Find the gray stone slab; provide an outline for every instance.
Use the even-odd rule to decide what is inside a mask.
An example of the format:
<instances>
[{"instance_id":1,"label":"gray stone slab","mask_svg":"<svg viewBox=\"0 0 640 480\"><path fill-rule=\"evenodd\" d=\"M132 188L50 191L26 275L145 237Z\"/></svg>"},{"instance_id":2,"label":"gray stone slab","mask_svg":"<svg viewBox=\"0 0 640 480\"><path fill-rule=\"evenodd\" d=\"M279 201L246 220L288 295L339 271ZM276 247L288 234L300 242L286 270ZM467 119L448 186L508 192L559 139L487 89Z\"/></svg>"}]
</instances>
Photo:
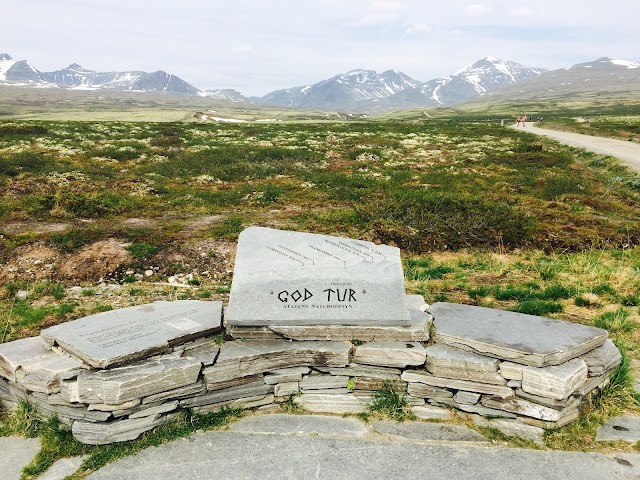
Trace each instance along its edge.
<instances>
[{"instance_id":1,"label":"gray stone slab","mask_svg":"<svg viewBox=\"0 0 640 480\"><path fill-rule=\"evenodd\" d=\"M72 428L72 433L75 439L82 443L93 445L100 445L131 440L135 439L143 433L152 429L160 424L162 420L159 416L154 417L146 417L135 419L128 419L103 423L92 423L81 421L74 422Z\"/></svg>"},{"instance_id":2,"label":"gray stone slab","mask_svg":"<svg viewBox=\"0 0 640 480\"><path fill-rule=\"evenodd\" d=\"M477 404L481 396L480 394L471 392L466 392L461 390L456 393L453 398L457 403L464 404L473 405Z\"/></svg>"},{"instance_id":3,"label":"gray stone slab","mask_svg":"<svg viewBox=\"0 0 640 480\"><path fill-rule=\"evenodd\" d=\"M369 242L307 233L283 231L259 227L252 227L243 231L239 237L229 304L225 312L225 324L238 326L287 325L410 325L410 314L404 303L404 280L399 249Z\"/></svg>"},{"instance_id":4,"label":"gray stone slab","mask_svg":"<svg viewBox=\"0 0 640 480\"><path fill-rule=\"evenodd\" d=\"M341 418L332 416L314 415L304 415L270 414L243 418L230 425L230 430L237 432L295 435L312 435L335 436L361 437L367 434L368 430L362 422L353 418Z\"/></svg>"},{"instance_id":5,"label":"gray stone slab","mask_svg":"<svg viewBox=\"0 0 640 480\"><path fill-rule=\"evenodd\" d=\"M590 376L601 375L619 366L622 360L622 356L620 352L613 342L609 338L603 345L579 357L585 361L588 367Z\"/></svg>"},{"instance_id":6,"label":"gray stone slab","mask_svg":"<svg viewBox=\"0 0 640 480\"><path fill-rule=\"evenodd\" d=\"M308 374L310 370L308 367L294 367L289 369L281 369L277 371L269 373L264 376L264 382L267 384L272 384L292 382L299 382L302 378L304 374Z\"/></svg>"},{"instance_id":7,"label":"gray stone slab","mask_svg":"<svg viewBox=\"0 0 640 480\"><path fill-rule=\"evenodd\" d=\"M343 394L339 395L329 394L311 394L305 393L299 396L294 397L294 401L304 409L311 412L320 413L334 413L338 414L359 413L366 412L371 396L358 396L351 394Z\"/></svg>"},{"instance_id":8,"label":"gray stone slab","mask_svg":"<svg viewBox=\"0 0 640 480\"><path fill-rule=\"evenodd\" d=\"M477 353L523 364L540 367L559 364L588 352L603 344L607 338L607 332L603 329L557 320L518 313L467 305L462 305L440 302L431 306L428 311L433 315L436 329L436 341Z\"/></svg>"},{"instance_id":9,"label":"gray stone slab","mask_svg":"<svg viewBox=\"0 0 640 480\"><path fill-rule=\"evenodd\" d=\"M531 441L540 446L544 445L544 429L525 424L516 420L492 418L486 418L482 416L475 415L472 420L477 425L483 427L495 429L510 437L517 437L522 439Z\"/></svg>"},{"instance_id":10,"label":"gray stone slab","mask_svg":"<svg viewBox=\"0 0 640 480\"><path fill-rule=\"evenodd\" d=\"M23 468L31 463L41 448L40 440L36 438L0 437L0 466L0 477L3 480L20 480Z\"/></svg>"},{"instance_id":11,"label":"gray stone slab","mask_svg":"<svg viewBox=\"0 0 640 480\"><path fill-rule=\"evenodd\" d=\"M275 397L287 397L291 395L299 393L299 382L286 382L284 383L279 383L274 385L274 393L273 391Z\"/></svg>"},{"instance_id":12,"label":"gray stone slab","mask_svg":"<svg viewBox=\"0 0 640 480\"><path fill-rule=\"evenodd\" d=\"M249 383L225 389L213 391L197 397L189 398L180 401L181 407L195 407L207 405L219 404L230 401L240 399L267 395L274 392L274 385L266 385L260 378L259 380Z\"/></svg>"},{"instance_id":13,"label":"gray stone slab","mask_svg":"<svg viewBox=\"0 0 640 480\"><path fill-rule=\"evenodd\" d=\"M258 395L251 397L246 397L213 404L194 407L193 411L198 413L215 412L219 411L222 407L246 409L268 406L274 405L275 397L273 394L267 394L265 395Z\"/></svg>"},{"instance_id":14,"label":"gray stone slab","mask_svg":"<svg viewBox=\"0 0 640 480\"><path fill-rule=\"evenodd\" d=\"M517 397L505 398L490 397L484 396L481 400L481 404L486 407L502 410L519 415L530 417L549 422L557 422L567 415L572 415L574 411L577 411L577 401L561 410L537 404Z\"/></svg>"},{"instance_id":15,"label":"gray stone slab","mask_svg":"<svg viewBox=\"0 0 640 480\"><path fill-rule=\"evenodd\" d=\"M424 365L426 358L426 349L418 342L406 342L386 341L384 342L372 342L357 346L355 352L353 359L355 363L380 366L404 368L408 366L419 366Z\"/></svg>"},{"instance_id":16,"label":"gray stone slab","mask_svg":"<svg viewBox=\"0 0 640 480\"><path fill-rule=\"evenodd\" d=\"M211 431L161 445L117 461L90 475L88 480L175 480L178 475L193 480L207 480L218 478L239 480L278 479L361 480L404 478L409 479L425 478L467 480L636 480L640 474L640 454L610 454L535 450L504 448L491 448L468 445L443 445L382 442L370 442L359 439L338 439L319 436L271 435L254 435L237 432Z\"/></svg>"},{"instance_id":17,"label":"gray stone slab","mask_svg":"<svg viewBox=\"0 0 640 480\"><path fill-rule=\"evenodd\" d=\"M343 367L349 364L349 357L352 346L345 342L294 342L282 340L264 341L236 341L226 342L222 347L215 365L204 370L204 375L206 383L214 383L284 368L302 366L316 366Z\"/></svg>"},{"instance_id":18,"label":"gray stone slab","mask_svg":"<svg viewBox=\"0 0 640 480\"><path fill-rule=\"evenodd\" d=\"M322 374L312 374L304 377L302 381L299 383L301 390L317 390L337 388L346 388L350 377L346 376L337 376Z\"/></svg>"},{"instance_id":19,"label":"gray stone slab","mask_svg":"<svg viewBox=\"0 0 640 480\"><path fill-rule=\"evenodd\" d=\"M640 416L625 415L623 416L611 418L605 422L605 424L599 427L596 436L596 441L622 441L632 443L640 441Z\"/></svg>"},{"instance_id":20,"label":"gray stone slab","mask_svg":"<svg viewBox=\"0 0 640 480\"><path fill-rule=\"evenodd\" d=\"M233 338L256 339L274 339L285 338L299 341L320 340L347 341L358 340L367 342L376 341L420 341L425 342L429 340L432 316L419 309L422 305L426 306L421 295L405 295L405 303L410 313L410 325L406 327L400 326L376 326L318 325L294 326L273 325L264 327L251 327L229 326L228 332Z\"/></svg>"},{"instance_id":21,"label":"gray stone slab","mask_svg":"<svg viewBox=\"0 0 640 480\"><path fill-rule=\"evenodd\" d=\"M580 358L575 358L567 362L558 365L541 368L529 367L523 370L522 390L531 394L554 399L560 400L568 398L576 389L585 383L587 379L588 369L587 364Z\"/></svg>"},{"instance_id":22,"label":"gray stone slab","mask_svg":"<svg viewBox=\"0 0 640 480\"><path fill-rule=\"evenodd\" d=\"M419 419L428 420L447 420L451 418L451 413L449 409L445 408L428 405L417 405L411 408L411 412Z\"/></svg>"},{"instance_id":23,"label":"gray stone slab","mask_svg":"<svg viewBox=\"0 0 640 480\"><path fill-rule=\"evenodd\" d=\"M197 382L197 383L174 389L145 397L142 399L143 404L150 404L175 399L180 400L186 398L200 395L205 393L206 388L202 382Z\"/></svg>"},{"instance_id":24,"label":"gray stone slab","mask_svg":"<svg viewBox=\"0 0 640 480\"><path fill-rule=\"evenodd\" d=\"M234 378L217 382L210 382L206 383L206 389L209 391L220 390L255 382L260 380L267 384L274 384L270 382L265 382L264 381L264 376L260 373L257 374Z\"/></svg>"},{"instance_id":25,"label":"gray stone slab","mask_svg":"<svg viewBox=\"0 0 640 480\"><path fill-rule=\"evenodd\" d=\"M474 442L487 442L486 438L477 432L464 426L437 423L419 422L405 422L401 423L394 421L376 421L372 424L374 431L379 433L424 441Z\"/></svg>"},{"instance_id":26,"label":"gray stone slab","mask_svg":"<svg viewBox=\"0 0 640 480\"><path fill-rule=\"evenodd\" d=\"M57 345L96 368L105 368L149 357L155 354L168 352L171 346L219 332L222 327L222 302L209 302L193 300L163 301L100 313L45 329L41 332L41 336L49 345Z\"/></svg>"},{"instance_id":27,"label":"gray stone slab","mask_svg":"<svg viewBox=\"0 0 640 480\"><path fill-rule=\"evenodd\" d=\"M430 386L458 390L462 390L466 391L498 396L504 398L510 397L514 395L513 390L506 386L487 384L476 382L438 377L436 377L425 371L420 371L406 370L401 376L402 380L411 383L415 382L419 383L423 383Z\"/></svg>"},{"instance_id":28,"label":"gray stone slab","mask_svg":"<svg viewBox=\"0 0 640 480\"><path fill-rule=\"evenodd\" d=\"M435 344L427 347L427 358L426 367L429 372L432 368L469 370L471 371L495 373L498 369L500 362L496 358L489 357L446 345L440 344Z\"/></svg>"},{"instance_id":29,"label":"gray stone slab","mask_svg":"<svg viewBox=\"0 0 640 480\"><path fill-rule=\"evenodd\" d=\"M32 337L7 343L0 344L0 375L13 382L18 382L26 388L33 391L41 392L47 394L59 392L61 378L70 371L80 371L83 365L81 360L54 352L47 348L39 337Z\"/></svg>"},{"instance_id":30,"label":"gray stone slab","mask_svg":"<svg viewBox=\"0 0 640 480\"><path fill-rule=\"evenodd\" d=\"M449 398L453 397L453 392L445 388L432 386L417 382L408 383L407 391L410 395L423 398Z\"/></svg>"},{"instance_id":31,"label":"gray stone slab","mask_svg":"<svg viewBox=\"0 0 640 480\"><path fill-rule=\"evenodd\" d=\"M173 400L173 401L147 408L142 408L131 414L128 418L131 419L146 417L154 416L165 413L171 412L177 409L179 404L179 400Z\"/></svg>"},{"instance_id":32,"label":"gray stone slab","mask_svg":"<svg viewBox=\"0 0 640 480\"><path fill-rule=\"evenodd\" d=\"M38 480L63 480L77 471L88 456L80 456L78 457L64 458L56 461L42 476L38 477Z\"/></svg>"},{"instance_id":33,"label":"gray stone slab","mask_svg":"<svg viewBox=\"0 0 640 480\"><path fill-rule=\"evenodd\" d=\"M353 390L377 391L389 386L399 392L405 392L407 388L407 383L402 381L401 380L399 374L396 378L387 380L364 377L353 377Z\"/></svg>"},{"instance_id":34,"label":"gray stone slab","mask_svg":"<svg viewBox=\"0 0 640 480\"><path fill-rule=\"evenodd\" d=\"M500 362L499 372L504 378L509 380L522 381L523 374L523 370L528 366L524 365L511 362Z\"/></svg>"},{"instance_id":35,"label":"gray stone slab","mask_svg":"<svg viewBox=\"0 0 640 480\"><path fill-rule=\"evenodd\" d=\"M468 413L473 413L484 416L490 417L501 418L514 419L518 416L516 414L497 409L491 408L478 404L472 405L455 402L452 398L434 398L428 400L430 404L439 406L455 408Z\"/></svg>"},{"instance_id":36,"label":"gray stone slab","mask_svg":"<svg viewBox=\"0 0 640 480\"><path fill-rule=\"evenodd\" d=\"M147 361L141 364L81 374L76 381L78 398L82 403L101 403L114 405L160 393L196 383L202 367L201 363L188 358Z\"/></svg>"},{"instance_id":37,"label":"gray stone slab","mask_svg":"<svg viewBox=\"0 0 640 480\"><path fill-rule=\"evenodd\" d=\"M342 376L343 375L354 377L364 377L383 380L398 380L401 373L401 369L377 366L363 365L351 362L347 367L338 367L334 368L322 367L316 367L317 370L334 375Z\"/></svg>"}]
</instances>

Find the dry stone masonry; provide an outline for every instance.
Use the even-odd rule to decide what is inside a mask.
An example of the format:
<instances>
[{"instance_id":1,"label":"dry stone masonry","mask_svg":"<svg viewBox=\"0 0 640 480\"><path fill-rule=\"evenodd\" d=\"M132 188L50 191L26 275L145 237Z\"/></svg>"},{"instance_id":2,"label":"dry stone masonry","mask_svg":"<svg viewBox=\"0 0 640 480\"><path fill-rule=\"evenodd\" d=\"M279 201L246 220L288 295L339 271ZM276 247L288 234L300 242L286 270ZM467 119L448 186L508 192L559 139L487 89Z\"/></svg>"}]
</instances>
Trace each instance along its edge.
<instances>
[{"instance_id":1,"label":"dry stone masonry","mask_svg":"<svg viewBox=\"0 0 640 480\"><path fill-rule=\"evenodd\" d=\"M310 412L343 414L365 412L375 392L388 386L403 394L419 419L448 418L450 408L491 418L513 431L541 439L542 428L556 428L576 419L591 392L606 386L622 357L604 330L572 323L480 307L442 303L427 306L419 295L405 295L398 249L341 238L252 227L241 233L229 306L223 314L222 302L187 301L159 302L94 315L43 330L41 335L0 345L0 397L9 408L26 399L47 416L57 415L79 441L90 444L104 444L134 439L189 408L197 412L215 411L225 406L245 408L268 407L291 399ZM218 335L226 331L227 341L221 343Z\"/></svg>"}]
</instances>

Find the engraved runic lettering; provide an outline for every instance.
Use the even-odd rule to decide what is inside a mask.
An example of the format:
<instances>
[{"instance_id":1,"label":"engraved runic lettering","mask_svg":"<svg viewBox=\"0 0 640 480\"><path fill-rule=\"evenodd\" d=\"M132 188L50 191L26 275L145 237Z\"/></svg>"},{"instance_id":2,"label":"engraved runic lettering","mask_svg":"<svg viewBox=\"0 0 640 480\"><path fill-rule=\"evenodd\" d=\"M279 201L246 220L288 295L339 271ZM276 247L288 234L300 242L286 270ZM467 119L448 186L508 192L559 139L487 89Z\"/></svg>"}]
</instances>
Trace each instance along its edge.
<instances>
[{"instance_id":1,"label":"engraved runic lettering","mask_svg":"<svg viewBox=\"0 0 640 480\"><path fill-rule=\"evenodd\" d=\"M336 300L339 302L343 302L347 301L349 302L353 302L357 301L355 297L356 290L351 289L342 289L336 288L338 289L326 289L322 291L327 293L327 301L331 303L332 299Z\"/></svg>"},{"instance_id":2,"label":"engraved runic lettering","mask_svg":"<svg viewBox=\"0 0 640 480\"><path fill-rule=\"evenodd\" d=\"M296 303L302 299L302 302L306 301L314 296L307 288L304 288L304 293L302 293L297 289L290 294L287 290L280 291L278 295L278 299L283 303L288 303L289 299Z\"/></svg>"}]
</instances>

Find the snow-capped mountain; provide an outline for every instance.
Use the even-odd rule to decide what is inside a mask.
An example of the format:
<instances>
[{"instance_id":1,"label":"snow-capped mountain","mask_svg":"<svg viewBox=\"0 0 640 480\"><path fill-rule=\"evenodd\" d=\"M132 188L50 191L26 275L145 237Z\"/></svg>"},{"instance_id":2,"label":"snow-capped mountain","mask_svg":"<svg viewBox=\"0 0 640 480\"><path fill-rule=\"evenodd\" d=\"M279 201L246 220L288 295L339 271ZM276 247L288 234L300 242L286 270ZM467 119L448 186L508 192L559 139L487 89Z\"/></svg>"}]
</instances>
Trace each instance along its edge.
<instances>
[{"instance_id":1,"label":"snow-capped mountain","mask_svg":"<svg viewBox=\"0 0 640 480\"><path fill-rule=\"evenodd\" d=\"M515 62L505 61L491 57L486 57L460 70L450 76L431 80L400 92L387 98L375 105L371 105L372 110L424 107L450 106L464 102L476 96L488 93L539 75L547 70L536 68L529 68Z\"/></svg>"},{"instance_id":2,"label":"snow-capped mountain","mask_svg":"<svg viewBox=\"0 0 640 480\"><path fill-rule=\"evenodd\" d=\"M124 91L128 90L137 91L147 91L186 95L196 95L199 90L176 76L160 71L149 73L141 71L117 72L97 72L86 69L75 63L63 69L51 72L40 72L26 61L15 61L7 54L0 54L0 83L24 86L57 87L73 89L95 90L104 89Z\"/></svg>"},{"instance_id":3,"label":"snow-capped mountain","mask_svg":"<svg viewBox=\"0 0 640 480\"><path fill-rule=\"evenodd\" d=\"M301 108L316 108L334 110L359 110L365 104L373 100L386 98L403 90L417 86L420 82L397 70L388 70L380 74L371 70L356 69L333 77L315 84L274 91L261 98L251 98L255 101L272 105Z\"/></svg>"},{"instance_id":4,"label":"snow-capped mountain","mask_svg":"<svg viewBox=\"0 0 640 480\"><path fill-rule=\"evenodd\" d=\"M489 93L485 98L478 98L479 102L487 101L496 102L509 102L527 100L554 100L582 96L594 97L594 95L603 96L613 94L618 96L628 94L636 96L640 93L640 63L624 60L613 59L608 57L603 57L593 61L576 64L572 66L546 72L503 89Z\"/></svg>"},{"instance_id":5,"label":"snow-capped mountain","mask_svg":"<svg viewBox=\"0 0 640 480\"><path fill-rule=\"evenodd\" d=\"M232 89L216 89L212 90L208 90L202 91L198 93L199 96L206 97L217 100L229 101L235 103L245 103L248 101L246 97L236 90Z\"/></svg>"}]
</instances>

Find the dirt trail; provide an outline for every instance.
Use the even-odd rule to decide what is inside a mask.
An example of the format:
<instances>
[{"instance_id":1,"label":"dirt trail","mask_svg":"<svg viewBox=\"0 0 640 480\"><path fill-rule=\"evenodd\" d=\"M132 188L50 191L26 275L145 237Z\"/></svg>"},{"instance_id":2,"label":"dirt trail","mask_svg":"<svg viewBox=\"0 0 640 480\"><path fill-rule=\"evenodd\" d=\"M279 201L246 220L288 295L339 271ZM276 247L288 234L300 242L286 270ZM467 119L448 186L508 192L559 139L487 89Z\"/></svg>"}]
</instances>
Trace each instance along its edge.
<instances>
[{"instance_id":1,"label":"dirt trail","mask_svg":"<svg viewBox=\"0 0 640 480\"><path fill-rule=\"evenodd\" d=\"M524 128L513 125L509 127L526 133L530 133L549 137L557 141L573 147L583 148L592 152L612 156L619 159L630 168L636 171L640 172L640 144L627 141L613 139L559 131L546 129L537 127L533 122L527 122Z\"/></svg>"}]
</instances>

